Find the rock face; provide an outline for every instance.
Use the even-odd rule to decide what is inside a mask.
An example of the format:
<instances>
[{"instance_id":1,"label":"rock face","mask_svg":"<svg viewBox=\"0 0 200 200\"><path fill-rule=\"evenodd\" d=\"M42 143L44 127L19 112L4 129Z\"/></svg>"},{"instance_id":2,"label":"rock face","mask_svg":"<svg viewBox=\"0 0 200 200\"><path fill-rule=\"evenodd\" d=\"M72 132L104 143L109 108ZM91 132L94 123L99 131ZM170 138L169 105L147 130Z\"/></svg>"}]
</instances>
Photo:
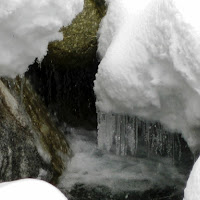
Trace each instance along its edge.
<instances>
[{"instance_id":1,"label":"rock face","mask_svg":"<svg viewBox=\"0 0 200 200\"><path fill-rule=\"evenodd\" d=\"M95 97L93 90L93 83L98 65L98 61L96 57L97 43L97 33L100 22L105 13L106 8L103 0L85 0L85 4L83 12L79 15L77 17L69 27L61 29L64 35L64 40L50 43L48 53L40 65L36 63L31 66L27 75L30 79L36 90L43 98L46 105L50 108L52 112L56 114L59 120L66 123L71 126L82 127L89 129L96 129L96 120Z\"/></svg>"},{"instance_id":2,"label":"rock face","mask_svg":"<svg viewBox=\"0 0 200 200\"><path fill-rule=\"evenodd\" d=\"M53 122L49 119L47 111L38 97L34 92L28 82L24 79L17 78L16 80L2 79L0 81L0 135L0 181L8 181L28 177L41 178L51 182L56 183L59 176L64 168L64 155L67 159L71 153L67 142L61 132L58 131Z\"/></svg>"}]
</instances>

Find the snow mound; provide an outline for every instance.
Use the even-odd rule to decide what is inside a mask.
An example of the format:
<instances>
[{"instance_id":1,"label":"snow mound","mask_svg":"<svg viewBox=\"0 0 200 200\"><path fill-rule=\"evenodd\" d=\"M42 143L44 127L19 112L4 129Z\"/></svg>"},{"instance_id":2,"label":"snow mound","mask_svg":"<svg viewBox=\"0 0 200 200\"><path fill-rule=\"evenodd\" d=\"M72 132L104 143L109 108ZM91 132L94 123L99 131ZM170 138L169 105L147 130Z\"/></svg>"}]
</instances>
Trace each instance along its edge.
<instances>
[{"instance_id":1,"label":"snow mound","mask_svg":"<svg viewBox=\"0 0 200 200\"><path fill-rule=\"evenodd\" d=\"M1 0L0 13L0 39L0 76L7 76L14 77L19 74L23 74L27 70L28 66L32 63L36 57L40 60L46 55L48 43L54 40L62 40L62 33L58 32L61 27L69 25L74 17L83 9L83 0L42 0L38 1L26 0Z\"/></svg>"},{"instance_id":2,"label":"snow mound","mask_svg":"<svg viewBox=\"0 0 200 200\"><path fill-rule=\"evenodd\" d=\"M74 155L69 163L65 163L67 164L66 172L63 173L59 180L59 188L64 188L68 191L75 188L75 184L84 184L85 186L94 187L104 186L109 188L113 193L121 193L131 191L143 192L152 189L156 188L161 190L167 187L173 187L175 184L177 190L182 190L186 180L186 177L180 173L174 165L172 165L172 160L168 158L154 157L145 158L121 156L117 156L112 154L108 154L101 151L97 149L96 145L96 141L91 140L91 136L96 138L96 132L77 129L71 129L72 133L71 138L68 138L72 148Z\"/></svg>"},{"instance_id":3,"label":"snow mound","mask_svg":"<svg viewBox=\"0 0 200 200\"><path fill-rule=\"evenodd\" d=\"M0 183L0 195L1 199L6 200L14 200L12 199L19 200L28 200L26 199L33 200L47 200L45 199L52 200L67 200L67 199L57 188L46 182L41 180L31 179L21 179L23 180L14 181L10 182Z\"/></svg>"},{"instance_id":4,"label":"snow mound","mask_svg":"<svg viewBox=\"0 0 200 200\"><path fill-rule=\"evenodd\" d=\"M98 53L102 59L96 77L94 89L97 97L96 107L104 112L126 113L130 115L135 115L145 119L160 121L167 128L171 131L181 131L192 150L200 149L200 66L200 20L199 3L194 0L142 0L138 1L128 0L107 0L108 8L107 14L102 21L99 33L99 42Z\"/></svg>"},{"instance_id":5,"label":"snow mound","mask_svg":"<svg viewBox=\"0 0 200 200\"><path fill-rule=\"evenodd\" d=\"M194 165L189 177L188 182L187 180L187 185L184 191L184 199L182 200L199 200L200 198L200 172L199 174L200 170L200 156Z\"/></svg>"}]
</instances>

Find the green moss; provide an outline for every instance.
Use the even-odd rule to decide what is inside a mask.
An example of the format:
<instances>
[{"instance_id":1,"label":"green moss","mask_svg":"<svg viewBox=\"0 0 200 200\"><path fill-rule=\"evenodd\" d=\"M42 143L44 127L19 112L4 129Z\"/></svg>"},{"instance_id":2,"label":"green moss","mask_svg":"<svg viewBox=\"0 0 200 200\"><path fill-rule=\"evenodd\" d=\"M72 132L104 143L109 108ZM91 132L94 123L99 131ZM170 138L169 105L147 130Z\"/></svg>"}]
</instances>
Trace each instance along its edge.
<instances>
[{"instance_id":1,"label":"green moss","mask_svg":"<svg viewBox=\"0 0 200 200\"><path fill-rule=\"evenodd\" d=\"M105 14L106 8L103 0L85 0L83 12L78 15L74 20L71 25L67 27L63 27L61 30L63 33L64 37L63 41L58 41L50 43L48 49L48 54L46 58L47 59L54 63L54 67L66 67L87 66L93 59L96 55L97 43L97 33L99 26L100 21Z\"/></svg>"}]
</instances>

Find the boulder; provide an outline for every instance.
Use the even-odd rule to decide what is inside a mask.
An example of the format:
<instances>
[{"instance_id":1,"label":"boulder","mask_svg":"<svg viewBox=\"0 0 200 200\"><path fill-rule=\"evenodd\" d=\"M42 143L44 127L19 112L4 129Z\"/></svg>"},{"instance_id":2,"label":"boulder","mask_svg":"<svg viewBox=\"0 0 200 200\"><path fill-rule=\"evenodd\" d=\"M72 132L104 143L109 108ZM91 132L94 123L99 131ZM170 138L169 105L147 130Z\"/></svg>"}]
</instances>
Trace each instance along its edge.
<instances>
[{"instance_id":1,"label":"boulder","mask_svg":"<svg viewBox=\"0 0 200 200\"><path fill-rule=\"evenodd\" d=\"M64 168L64 163L70 156L71 152L68 144L63 134L58 130L53 122L48 115L48 112L40 99L36 94L29 83L25 78L19 78L19 77L14 80L8 79L1 79L0 82L0 137L0 181L9 181L29 177L40 178L51 182L56 183Z\"/></svg>"}]
</instances>

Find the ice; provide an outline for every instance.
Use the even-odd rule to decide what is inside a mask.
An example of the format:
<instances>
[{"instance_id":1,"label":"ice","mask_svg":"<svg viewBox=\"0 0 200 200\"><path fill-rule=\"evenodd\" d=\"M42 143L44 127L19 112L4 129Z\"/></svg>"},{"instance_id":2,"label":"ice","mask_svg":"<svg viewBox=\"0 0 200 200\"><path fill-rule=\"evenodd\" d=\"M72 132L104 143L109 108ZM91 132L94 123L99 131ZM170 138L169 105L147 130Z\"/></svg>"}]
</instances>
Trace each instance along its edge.
<instances>
[{"instance_id":1,"label":"ice","mask_svg":"<svg viewBox=\"0 0 200 200\"><path fill-rule=\"evenodd\" d=\"M47 52L47 47L49 42L55 40L62 40L63 37L61 32L58 32L62 26L66 26L70 24L73 19L83 8L83 0L56 0L58 1L50 0L31 1L29 0L1 0L0 5L0 39L0 76L5 76L14 77L19 74L23 74L27 69L29 65L33 63L37 57L40 62Z\"/></svg>"},{"instance_id":2,"label":"ice","mask_svg":"<svg viewBox=\"0 0 200 200\"><path fill-rule=\"evenodd\" d=\"M163 128L160 123L154 122L144 121L136 117L132 117L125 115L106 113L100 111L99 110L97 114L98 118L98 148L115 154L124 156L128 155L135 156L150 157L153 153L154 157L155 155L167 157L177 161L180 160L181 154L181 144L179 138L180 137L178 133L170 133Z\"/></svg>"},{"instance_id":3,"label":"ice","mask_svg":"<svg viewBox=\"0 0 200 200\"><path fill-rule=\"evenodd\" d=\"M115 119L113 115L111 114L112 115L101 114L103 115L98 115L98 130L99 128L98 137L98 144L101 149L105 149L104 148L108 151L110 151L111 150L114 138L114 127Z\"/></svg>"},{"instance_id":4,"label":"ice","mask_svg":"<svg viewBox=\"0 0 200 200\"><path fill-rule=\"evenodd\" d=\"M132 116L138 116L139 118L151 121L159 121L169 132L181 132L191 149L195 151L200 149L200 78L200 22L199 4L197 1L165 0L143 0L139 1L127 0L107 0L108 8L107 13L101 23L99 34L99 39L98 52L101 60L96 77L94 89L97 97L96 105L99 110L106 113L117 113ZM160 143L159 132L153 143ZM151 140L149 145L153 145Z\"/></svg>"}]
</instances>

